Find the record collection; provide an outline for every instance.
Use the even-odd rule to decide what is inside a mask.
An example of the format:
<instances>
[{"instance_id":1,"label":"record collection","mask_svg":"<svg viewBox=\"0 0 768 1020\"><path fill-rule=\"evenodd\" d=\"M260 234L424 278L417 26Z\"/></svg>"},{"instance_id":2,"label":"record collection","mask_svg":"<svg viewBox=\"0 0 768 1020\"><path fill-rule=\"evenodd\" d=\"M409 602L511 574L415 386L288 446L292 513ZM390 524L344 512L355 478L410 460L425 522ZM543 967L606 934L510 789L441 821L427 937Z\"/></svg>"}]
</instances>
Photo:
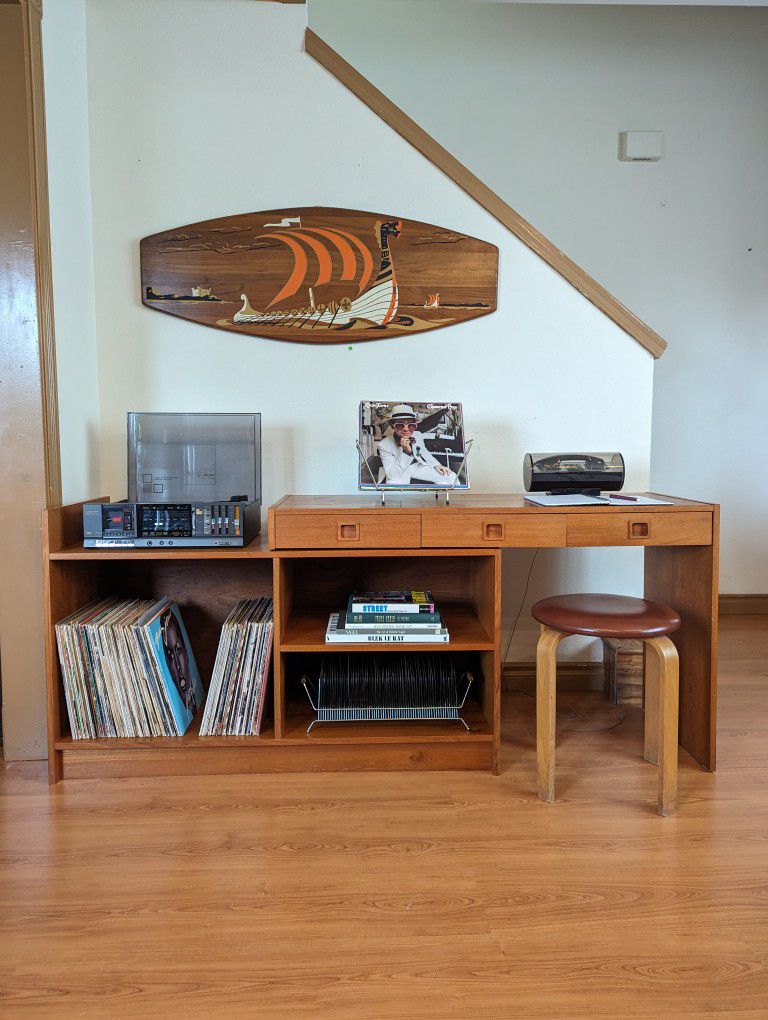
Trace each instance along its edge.
<instances>
[{"instance_id":1,"label":"record collection","mask_svg":"<svg viewBox=\"0 0 768 1020\"><path fill-rule=\"evenodd\" d=\"M427 653L392 653L361 655L352 653L328 655L323 658L316 683L305 675L302 682L316 715L308 728L308 732L319 722L422 720L457 720L469 729L460 714L473 680L470 672L458 673L453 655Z\"/></svg>"},{"instance_id":2,"label":"record collection","mask_svg":"<svg viewBox=\"0 0 768 1020\"><path fill-rule=\"evenodd\" d=\"M269 597L238 601L223 626L200 730L201 736L224 735L258 735L261 729L273 635L273 604Z\"/></svg>"},{"instance_id":3,"label":"record collection","mask_svg":"<svg viewBox=\"0 0 768 1020\"><path fill-rule=\"evenodd\" d=\"M204 691L186 631L177 605L167 597L158 601L109 598L81 608L57 624L55 628L71 734L74 739L121 737L177 736L186 731L203 699Z\"/></svg>"},{"instance_id":4,"label":"record collection","mask_svg":"<svg viewBox=\"0 0 768 1020\"><path fill-rule=\"evenodd\" d=\"M350 595L346 612L334 612L330 614L325 639L326 643L404 643L411 642L439 644L449 642L449 633L430 593L422 591L390 591L355 594Z\"/></svg>"}]
</instances>

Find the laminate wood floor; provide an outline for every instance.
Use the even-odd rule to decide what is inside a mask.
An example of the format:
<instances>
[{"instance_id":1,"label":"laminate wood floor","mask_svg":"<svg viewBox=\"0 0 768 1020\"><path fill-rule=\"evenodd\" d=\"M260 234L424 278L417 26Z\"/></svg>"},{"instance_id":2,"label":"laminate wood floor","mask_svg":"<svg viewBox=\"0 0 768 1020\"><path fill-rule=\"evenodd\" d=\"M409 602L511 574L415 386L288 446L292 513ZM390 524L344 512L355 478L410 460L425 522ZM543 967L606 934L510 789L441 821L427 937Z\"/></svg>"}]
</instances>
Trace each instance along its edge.
<instances>
[{"instance_id":1,"label":"laminate wood floor","mask_svg":"<svg viewBox=\"0 0 768 1020\"><path fill-rule=\"evenodd\" d=\"M558 740L558 802L548 807L535 798L533 699L506 695L504 774L481 774L342 774L178 779L72 781L49 793L41 763L6 766L0 773L0 1017L178 1017L491 1018L768 1017L768 617L725 617L721 631L719 770L705 774L681 751L679 813L667 819L655 815L656 770L641 759L641 718L634 708L615 729L599 729L612 719L596 695L561 695L562 724Z\"/></svg>"}]
</instances>

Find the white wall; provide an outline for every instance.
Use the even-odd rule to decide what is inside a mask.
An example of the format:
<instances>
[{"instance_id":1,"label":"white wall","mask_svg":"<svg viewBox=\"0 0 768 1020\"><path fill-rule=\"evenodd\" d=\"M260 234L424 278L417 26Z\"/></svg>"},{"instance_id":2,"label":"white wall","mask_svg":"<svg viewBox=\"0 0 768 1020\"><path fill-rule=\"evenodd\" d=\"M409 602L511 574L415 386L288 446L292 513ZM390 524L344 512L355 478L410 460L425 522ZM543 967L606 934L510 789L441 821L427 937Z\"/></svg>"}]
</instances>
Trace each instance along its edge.
<instances>
[{"instance_id":1,"label":"white wall","mask_svg":"<svg viewBox=\"0 0 768 1020\"><path fill-rule=\"evenodd\" d=\"M302 7L219 0L98 0L87 4L88 88L103 489L116 498L125 494L125 411L130 410L261 410L263 417L265 503L287 492L355 492L357 404L361 397L400 395L419 400L441 396L464 401L468 429L476 438L472 481L476 491L520 491L523 452L565 446L624 449L632 468L631 487L645 488L649 475L652 361L648 354L603 316L379 120L301 50L306 10ZM143 235L204 218L294 204L379 209L452 227L496 243L501 250L499 311L473 323L412 338L338 347L310 346L228 335L157 313L140 305L138 241ZM642 586L639 550L541 553L530 593L585 586L638 593ZM524 552L508 559L508 613L513 615L531 556ZM524 612L522 638L512 652L530 658L532 638Z\"/></svg>"},{"instance_id":2,"label":"white wall","mask_svg":"<svg viewBox=\"0 0 768 1020\"><path fill-rule=\"evenodd\" d=\"M43 21L43 48L48 151L48 166L58 385L59 394L63 503L93 498L100 493L98 384L93 269L86 50L85 0L46 0Z\"/></svg>"},{"instance_id":3,"label":"white wall","mask_svg":"<svg viewBox=\"0 0 768 1020\"><path fill-rule=\"evenodd\" d=\"M721 589L726 592L768 592L768 543L763 538L768 500L768 473L762 469L768 437L768 192L768 10L521 6L432 0L309 0L310 25L329 43L556 244L669 341L670 348L656 366L652 474L656 489L723 503ZM617 159L618 132L628 129L663 129L666 153L659 164L624 164Z\"/></svg>"}]
</instances>

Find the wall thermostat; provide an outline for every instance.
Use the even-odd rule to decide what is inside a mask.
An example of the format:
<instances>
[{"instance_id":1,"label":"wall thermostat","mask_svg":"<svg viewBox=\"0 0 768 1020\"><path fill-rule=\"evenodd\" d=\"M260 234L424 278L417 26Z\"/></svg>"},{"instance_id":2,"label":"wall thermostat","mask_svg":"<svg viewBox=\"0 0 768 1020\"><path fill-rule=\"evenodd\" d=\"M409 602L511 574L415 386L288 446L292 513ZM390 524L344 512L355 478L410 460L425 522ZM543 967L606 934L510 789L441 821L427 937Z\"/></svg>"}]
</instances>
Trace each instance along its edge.
<instances>
[{"instance_id":1,"label":"wall thermostat","mask_svg":"<svg viewBox=\"0 0 768 1020\"><path fill-rule=\"evenodd\" d=\"M661 160L662 152L663 131L624 131L619 134L619 160L630 162L655 162Z\"/></svg>"}]
</instances>

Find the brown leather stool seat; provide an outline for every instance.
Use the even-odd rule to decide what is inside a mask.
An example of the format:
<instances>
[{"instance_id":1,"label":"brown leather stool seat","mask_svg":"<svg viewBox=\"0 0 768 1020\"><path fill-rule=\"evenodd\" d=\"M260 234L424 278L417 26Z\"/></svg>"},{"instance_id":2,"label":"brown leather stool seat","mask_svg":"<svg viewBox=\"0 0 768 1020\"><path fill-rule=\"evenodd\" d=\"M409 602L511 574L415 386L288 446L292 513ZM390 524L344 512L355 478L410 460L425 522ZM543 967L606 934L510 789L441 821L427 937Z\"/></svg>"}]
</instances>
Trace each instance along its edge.
<instances>
[{"instance_id":1,"label":"brown leather stool seat","mask_svg":"<svg viewBox=\"0 0 768 1020\"><path fill-rule=\"evenodd\" d=\"M672 633L680 627L681 619L673 609L644 599L620 595L583 593L557 596L541 600L532 607L532 615L539 623L556 630L571 634L578 634L603 638L647 639Z\"/></svg>"},{"instance_id":2,"label":"brown leather stool seat","mask_svg":"<svg viewBox=\"0 0 768 1020\"><path fill-rule=\"evenodd\" d=\"M681 627L681 619L673 609L644 599L619 595L585 593L556 596L539 601L532 607L532 615L542 626L537 648L537 757L539 798L550 803L555 800L556 660L558 643L568 635L577 634L600 638L639 639L645 641L644 714L644 758L658 766L658 814L673 814L676 808L679 692L679 666L677 649L668 635Z\"/></svg>"}]
</instances>

